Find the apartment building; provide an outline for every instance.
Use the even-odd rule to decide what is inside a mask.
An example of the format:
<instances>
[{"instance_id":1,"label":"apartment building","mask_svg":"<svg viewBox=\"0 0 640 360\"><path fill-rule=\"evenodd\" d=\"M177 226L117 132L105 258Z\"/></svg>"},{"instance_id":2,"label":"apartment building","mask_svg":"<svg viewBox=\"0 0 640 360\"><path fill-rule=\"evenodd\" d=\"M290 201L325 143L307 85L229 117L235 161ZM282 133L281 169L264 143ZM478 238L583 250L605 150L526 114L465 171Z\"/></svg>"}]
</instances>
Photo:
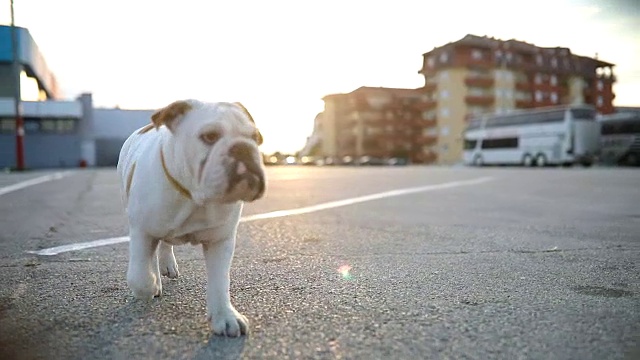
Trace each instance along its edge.
<instances>
[{"instance_id":1,"label":"apartment building","mask_svg":"<svg viewBox=\"0 0 640 360\"><path fill-rule=\"evenodd\" d=\"M426 116L437 125L438 133L437 140L428 151L437 157L436 163L451 164L461 161L463 148L462 135L468 118L478 114L563 104L593 104L602 115L613 112L613 100L615 96L611 88L616 79L613 73L613 64L596 59L572 54L568 48L557 47L545 48L517 40L501 40L493 38L468 35L461 40L437 47L423 55L423 66L418 73L424 76L425 84L422 91L428 101L434 104Z\"/></svg>"},{"instance_id":2,"label":"apartment building","mask_svg":"<svg viewBox=\"0 0 640 360\"><path fill-rule=\"evenodd\" d=\"M412 163L427 164L435 161L435 156L430 149L436 142L436 124L432 107L436 105L426 97L421 89L408 89L373 87L361 87L349 93L328 95L323 98L325 105L324 111L316 117L314 133L309 139L317 143L307 145L306 149L316 149L315 154L331 158L339 162L351 159L355 162L365 158L385 160L393 158L405 159Z\"/></svg>"}]
</instances>

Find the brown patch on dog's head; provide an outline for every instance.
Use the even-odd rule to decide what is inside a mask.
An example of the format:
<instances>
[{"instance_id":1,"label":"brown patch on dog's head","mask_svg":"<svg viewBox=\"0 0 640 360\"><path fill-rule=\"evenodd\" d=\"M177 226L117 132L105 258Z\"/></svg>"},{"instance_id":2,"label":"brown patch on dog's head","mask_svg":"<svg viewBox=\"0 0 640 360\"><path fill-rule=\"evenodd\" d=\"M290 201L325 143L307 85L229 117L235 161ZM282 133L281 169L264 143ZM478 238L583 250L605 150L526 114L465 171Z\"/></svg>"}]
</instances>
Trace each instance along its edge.
<instances>
[{"instance_id":1,"label":"brown patch on dog's head","mask_svg":"<svg viewBox=\"0 0 640 360\"><path fill-rule=\"evenodd\" d=\"M151 118L154 125L158 128L163 125L167 126L171 130L173 130L175 124L174 123L176 119L185 114L193 107L188 102L184 101L176 101L165 107L157 111L153 114Z\"/></svg>"},{"instance_id":2,"label":"brown patch on dog's head","mask_svg":"<svg viewBox=\"0 0 640 360\"><path fill-rule=\"evenodd\" d=\"M243 104L239 102L234 102L234 105L238 106L247 116L251 122L255 125L256 124L252 116ZM256 144L260 145L263 143L263 139L262 135L256 126L256 133L254 137L254 140L258 143Z\"/></svg>"}]
</instances>

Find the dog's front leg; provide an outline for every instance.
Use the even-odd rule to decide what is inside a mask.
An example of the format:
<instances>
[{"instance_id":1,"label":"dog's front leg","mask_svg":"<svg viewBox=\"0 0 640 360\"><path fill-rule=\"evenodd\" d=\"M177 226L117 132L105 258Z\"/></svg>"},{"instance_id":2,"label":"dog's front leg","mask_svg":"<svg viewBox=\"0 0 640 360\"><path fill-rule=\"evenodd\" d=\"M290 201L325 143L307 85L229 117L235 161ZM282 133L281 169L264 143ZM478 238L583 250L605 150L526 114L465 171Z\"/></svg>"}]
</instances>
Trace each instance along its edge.
<instances>
[{"instance_id":1,"label":"dog's front leg","mask_svg":"<svg viewBox=\"0 0 640 360\"><path fill-rule=\"evenodd\" d=\"M127 282L135 297L142 300L150 300L156 296L160 296L162 292L162 286L156 250L159 241L147 235L144 232L132 229L130 232L129 257L129 262L127 274Z\"/></svg>"},{"instance_id":2,"label":"dog's front leg","mask_svg":"<svg viewBox=\"0 0 640 360\"><path fill-rule=\"evenodd\" d=\"M248 321L246 317L237 311L231 303L229 290L230 284L230 276L229 272L234 252L235 244L235 234L229 238L221 241L210 243L203 243L203 249L205 258L207 274L207 300L208 316L212 330L216 335L239 336L247 333L248 329Z\"/></svg>"}]
</instances>

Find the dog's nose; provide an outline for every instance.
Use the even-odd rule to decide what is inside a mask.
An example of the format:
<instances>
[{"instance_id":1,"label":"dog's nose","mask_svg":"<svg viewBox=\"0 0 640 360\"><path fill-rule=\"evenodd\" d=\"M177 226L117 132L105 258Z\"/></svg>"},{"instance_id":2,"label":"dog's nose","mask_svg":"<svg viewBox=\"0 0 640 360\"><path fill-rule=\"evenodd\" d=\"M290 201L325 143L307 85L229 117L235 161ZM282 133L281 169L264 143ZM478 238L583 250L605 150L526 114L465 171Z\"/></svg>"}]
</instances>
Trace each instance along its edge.
<instances>
[{"instance_id":1,"label":"dog's nose","mask_svg":"<svg viewBox=\"0 0 640 360\"><path fill-rule=\"evenodd\" d=\"M247 182L248 188L252 190L255 194L251 201L258 199L264 194L265 188L265 177L264 172L261 167L262 163L256 155L256 147L246 143L238 142L230 147L228 152L230 157L235 160L230 165L228 169L229 181L229 187L228 191L232 191L236 185L243 181Z\"/></svg>"},{"instance_id":2,"label":"dog's nose","mask_svg":"<svg viewBox=\"0 0 640 360\"><path fill-rule=\"evenodd\" d=\"M253 162L253 158L252 149L250 145L245 143L235 143L229 150L229 155L235 159L243 163L249 163Z\"/></svg>"}]
</instances>

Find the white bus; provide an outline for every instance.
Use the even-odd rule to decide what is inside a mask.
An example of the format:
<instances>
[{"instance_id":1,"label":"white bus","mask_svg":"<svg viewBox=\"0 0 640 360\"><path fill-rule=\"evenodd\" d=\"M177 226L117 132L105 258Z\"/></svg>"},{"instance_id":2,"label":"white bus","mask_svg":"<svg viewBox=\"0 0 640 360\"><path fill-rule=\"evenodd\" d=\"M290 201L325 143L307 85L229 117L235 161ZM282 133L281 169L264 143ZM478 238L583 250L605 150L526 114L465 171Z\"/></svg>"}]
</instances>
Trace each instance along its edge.
<instances>
[{"instance_id":1,"label":"white bus","mask_svg":"<svg viewBox=\"0 0 640 360\"><path fill-rule=\"evenodd\" d=\"M600 118L601 126L601 161L606 164L640 166L640 108L621 107L613 114L604 115Z\"/></svg>"},{"instance_id":2,"label":"white bus","mask_svg":"<svg viewBox=\"0 0 640 360\"><path fill-rule=\"evenodd\" d=\"M585 166L592 165L599 150L600 123L596 121L596 112L593 106L585 105L566 105L523 110L515 110L502 114L487 114L471 120L464 134L464 163L468 165L512 165L535 166L559 165L568 166L579 163Z\"/></svg>"}]
</instances>

